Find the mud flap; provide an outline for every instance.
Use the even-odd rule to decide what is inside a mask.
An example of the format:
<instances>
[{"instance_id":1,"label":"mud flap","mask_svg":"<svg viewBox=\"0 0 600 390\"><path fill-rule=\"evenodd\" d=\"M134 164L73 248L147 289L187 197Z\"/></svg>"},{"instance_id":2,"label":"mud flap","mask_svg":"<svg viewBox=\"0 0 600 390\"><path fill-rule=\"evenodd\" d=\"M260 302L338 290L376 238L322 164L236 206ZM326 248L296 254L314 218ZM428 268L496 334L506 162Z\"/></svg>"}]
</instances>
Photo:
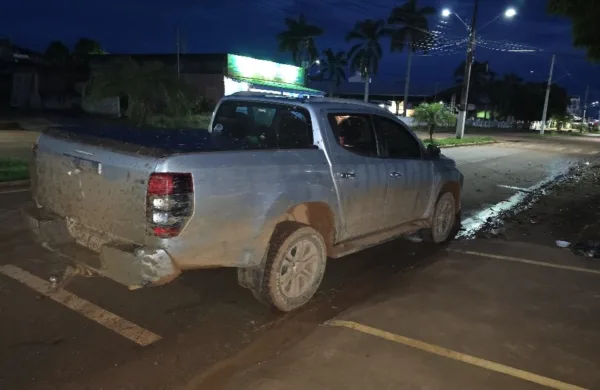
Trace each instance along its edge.
<instances>
[{"instance_id":1,"label":"mud flap","mask_svg":"<svg viewBox=\"0 0 600 390\"><path fill-rule=\"evenodd\" d=\"M261 262L258 266L252 267L245 267L237 269L238 284L242 287L251 290L256 299L262 302L265 302L262 298L262 289L265 272L266 257L269 251L267 247L267 250L265 250L265 254Z\"/></svg>"}]
</instances>

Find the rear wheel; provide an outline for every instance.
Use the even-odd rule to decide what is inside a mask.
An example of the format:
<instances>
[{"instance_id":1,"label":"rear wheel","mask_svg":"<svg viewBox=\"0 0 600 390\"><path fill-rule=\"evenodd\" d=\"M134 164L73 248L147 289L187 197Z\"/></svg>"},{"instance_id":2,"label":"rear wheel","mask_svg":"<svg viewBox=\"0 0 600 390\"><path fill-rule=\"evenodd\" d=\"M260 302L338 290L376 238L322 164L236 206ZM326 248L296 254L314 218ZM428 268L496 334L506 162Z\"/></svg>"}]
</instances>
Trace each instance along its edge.
<instances>
[{"instance_id":1,"label":"rear wheel","mask_svg":"<svg viewBox=\"0 0 600 390\"><path fill-rule=\"evenodd\" d=\"M286 222L279 225L270 241L259 289L253 289L254 295L260 300L271 305L284 312L291 311L307 303L317 291L324 275L327 258L326 251L326 246L323 238L319 232L308 226L294 222Z\"/></svg>"},{"instance_id":2,"label":"rear wheel","mask_svg":"<svg viewBox=\"0 0 600 390\"><path fill-rule=\"evenodd\" d=\"M451 241L456 237L460 228L460 214L457 210L455 196L450 192L446 192L441 194L437 201L432 219L432 224L430 229L423 230L421 234L424 242L439 244Z\"/></svg>"}]
</instances>

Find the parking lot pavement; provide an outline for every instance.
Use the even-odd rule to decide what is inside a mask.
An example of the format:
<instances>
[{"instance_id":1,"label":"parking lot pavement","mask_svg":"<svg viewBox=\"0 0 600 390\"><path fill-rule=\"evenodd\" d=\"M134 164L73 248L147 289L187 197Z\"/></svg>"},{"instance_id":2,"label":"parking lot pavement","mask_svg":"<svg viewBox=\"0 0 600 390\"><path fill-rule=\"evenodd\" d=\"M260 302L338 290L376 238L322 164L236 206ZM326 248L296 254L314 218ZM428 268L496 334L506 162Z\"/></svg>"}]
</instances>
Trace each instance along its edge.
<instances>
[{"instance_id":1,"label":"parking lot pavement","mask_svg":"<svg viewBox=\"0 0 600 390\"><path fill-rule=\"evenodd\" d=\"M273 351L296 344L316 326L365 301L376 292L397 284L395 276L399 271L432 260L431 254L416 244L397 241L330 263L319 295L304 310L285 316L272 312L256 302L251 293L238 287L234 269L218 269L184 273L180 278L163 287L130 291L108 279L75 277L65 288L67 294L53 293L47 283L50 276L59 275L67 266L63 258L34 245L17 210L31 199L27 190L0 190L0 350L9 352L0 354L0 389L72 389L99 388L122 389L162 389L187 384L189 389L215 389L219 386L194 386L204 381L197 373L219 379L228 378L251 363L268 359ZM541 180L554 172L552 163L558 161L568 167L573 157L541 151L513 151L499 145L454 152L466 176L464 207L468 214L508 197L518 191L497 186L514 184L521 180ZM344 337L358 332L348 329L326 329ZM236 354L249 344L255 347L248 352ZM372 323L391 332L403 331Z\"/></svg>"},{"instance_id":2,"label":"parking lot pavement","mask_svg":"<svg viewBox=\"0 0 600 390\"><path fill-rule=\"evenodd\" d=\"M239 373L227 382L227 389L269 390L274 389L486 389L596 389L600 387L600 330L597 325L600 320L600 265L585 265L582 260L562 250L521 243L474 242L456 244L424 268L397 275L387 289L361 305L328 322L293 348Z\"/></svg>"},{"instance_id":3,"label":"parking lot pavement","mask_svg":"<svg viewBox=\"0 0 600 390\"><path fill-rule=\"evenodd\" d=\"M250 292L238 286L235 269L216 269L185 273L167 286L131 291L105 278L73 278L63 292L53 293L47 282L52 275L60 275L67 265L65 260L33 243L17 209L29 200L28 192L11 193L0 195L0 349L8 352L0 354L0 389L56 389L77 390L90 388L127 389L167 389L185 383L217 362L234 354L254 339L267 335L274 324L286 321L288 317L268 309L255 300ZM387 252L412 253L411 260L418 258L416 244L402 241L389 244L330 264L319 295L307 309L308 318L292 322L303 329L308 322L313 326L338 314L372 292L387 272L377 266L387 261ZM329 297L345 290L345 285L352 285L334 309L329 304ZM281 337L286 340L295 337L295 333Z\"/></svg>"}]
</instances>

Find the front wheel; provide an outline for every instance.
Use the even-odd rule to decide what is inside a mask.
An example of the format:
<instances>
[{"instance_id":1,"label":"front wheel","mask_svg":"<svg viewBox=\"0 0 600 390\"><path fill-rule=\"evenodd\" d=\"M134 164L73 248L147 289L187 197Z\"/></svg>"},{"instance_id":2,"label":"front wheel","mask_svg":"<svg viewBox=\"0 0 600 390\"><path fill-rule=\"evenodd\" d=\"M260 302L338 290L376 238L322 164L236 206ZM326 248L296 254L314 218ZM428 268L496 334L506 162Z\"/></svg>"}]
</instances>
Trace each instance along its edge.
<instances>
[{"instance_id":1,"label":"front wheel","mask_svg":"<svg viewBox=\"0 0 600 390\"><path fill-rule=\"evenodd\" d=\"M320 233L311 227L293 222L285 222L276 229L270 243L264 268L262 282L259 291L254 291L255 295L262 301L271 305L284 312L289 312L307 303L317 291L323 278L327 259L325 242Z\"/></svg>"},{"instance_id":2,"label":"front wheel","mask_svg":"<svg viewBox=\"0 0 600 390\"><path fill-rule=\"evenodd\" d=\"M434 211L431 228L422 231L422 235L423 241L436 244L440 244L454 240L460 229L460 214L457 210L457 203L454 195L450 192L444 192L438 199Z\"/></svg>"}]
</instances>

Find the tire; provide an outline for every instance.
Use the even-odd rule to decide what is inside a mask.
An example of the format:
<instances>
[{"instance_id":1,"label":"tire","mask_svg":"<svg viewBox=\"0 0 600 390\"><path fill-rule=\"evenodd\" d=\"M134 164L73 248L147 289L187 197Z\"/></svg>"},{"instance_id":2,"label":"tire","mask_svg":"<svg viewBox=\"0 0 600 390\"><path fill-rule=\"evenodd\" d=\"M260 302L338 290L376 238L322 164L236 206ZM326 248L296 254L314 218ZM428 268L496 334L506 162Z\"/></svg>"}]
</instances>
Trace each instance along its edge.
<instances>
[{"instance_id":1,"label":"tire","mask_svg":"<svg viewBox=\"0 0 600 390\"><path fill-rule=\"evenodd\" d=\"M456 236L460 230L461 224L461 214L456 208L456 200L454 196L451 192L444 192L438 197L432 218L432 225L430 229L425 229L421 231L421 237L425 243L442 244L452 241Z\"/></svg>"},{"instance_id":2,"label":"tire","mask_svg":"<svg viewBox=\"0 0 600 390\"><path fill-rule=\"evenodd\" d=\"M308 226L294 222L284 222L277 227L271 239L264 264L262 279L259 289L252 288L254 295L260 301L274 307L283 312L289 312L307 303L313 296L319 288L325 272L327 258L325 241L319 232ZM305 252L303 257L301 251Z\"/></svg>"}]
</instances>

